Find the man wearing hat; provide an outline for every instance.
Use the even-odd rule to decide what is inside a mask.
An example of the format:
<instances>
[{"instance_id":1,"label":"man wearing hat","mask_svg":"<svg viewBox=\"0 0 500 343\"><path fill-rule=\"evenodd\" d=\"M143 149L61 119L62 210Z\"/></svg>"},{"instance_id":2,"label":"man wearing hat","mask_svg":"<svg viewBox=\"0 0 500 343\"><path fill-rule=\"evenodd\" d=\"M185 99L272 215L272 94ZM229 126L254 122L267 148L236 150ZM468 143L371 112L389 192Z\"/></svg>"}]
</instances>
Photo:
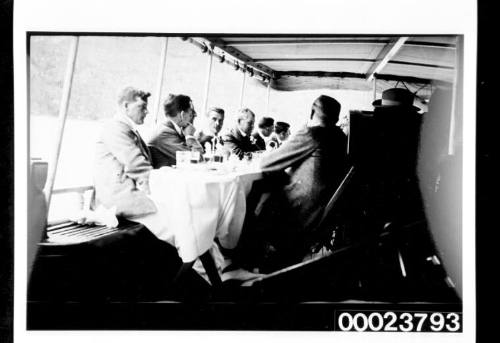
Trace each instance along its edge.
<instances>
[{"instance_id":1,"label":"man wearing hat","mask_svg":"<svg viewBox=\"0 0 500 343\"><path fill-rule=\"evenodd\" d=\"M259 121L257 131L252 134L252 136L255 140L255 145L261 150L266 150L266 141L269 140L274 128L274 119L270 117L262 117Z\"/></svg>"},{"instance_id":2,"label":"man wearing hat","mask_svg":"<svg viewBox=\"0 0 500 343\"><path fill-rule=\"evenodd\" d=\"M418 138L420 129L421 115L417 112L421 109L413 105L414 95L406 89L398 88L394 88L383 91L382 98L374 101L374 115L376 127L376 132L378 136L375 143L380 147L383 160L391 165L410 164L416 162L418 146Z\"/></svg>"},{"instance_id":3,"label":"man wearing hat","mask_svg":"<svg viewBox=\"0 0 500 343\"><path fill-rule=\"evenodd\" d=\"M279 121L275 123L274 134L271 138L270 142L268 144L269 147L274 149L278 148L287 140L290 135L290 124L289 124L285 122Z\"/></svg>"},{"instance_id":4,"label":"man wearing hat","mask_svg":"<svg viewBox=\"0 0 500 343\"><path fill-rule=\"evenodd\" d=\"M371 146L373 152L368 163L373 183L371 189L375 198L371 201L376 208L375 212L383 222L390 222L399 221L406 222L419 219L421 214L420 192L418 188L418 182L416 171L419 147L419 140L422 115L418 112L419 108L413 105L414 95L406 89L398 88L393 88L384 91L381 98L373 102L374 108L374 140Z\"/></svg>"},{"instance_id":5,"label":"man wearing hat","mask_svg":"<svg viewBox=\"0 0 500 343\"><path fill-rule=\"evenodd\" d=\"M118 109L117 113L112 119L105 123L96 144L96 151L94 171L94 179L96 194L96 201L108 208L116 207L116 215L131 216L143 215L156 212L156 205L148 198L149 188L149 174L152 168L151 161L151 156L147 146L137 131L138 126L143 124L145 118L148 113L147 104L150 93L131 87L127 87L118 94Z\"/></svg>"}]
</instances>

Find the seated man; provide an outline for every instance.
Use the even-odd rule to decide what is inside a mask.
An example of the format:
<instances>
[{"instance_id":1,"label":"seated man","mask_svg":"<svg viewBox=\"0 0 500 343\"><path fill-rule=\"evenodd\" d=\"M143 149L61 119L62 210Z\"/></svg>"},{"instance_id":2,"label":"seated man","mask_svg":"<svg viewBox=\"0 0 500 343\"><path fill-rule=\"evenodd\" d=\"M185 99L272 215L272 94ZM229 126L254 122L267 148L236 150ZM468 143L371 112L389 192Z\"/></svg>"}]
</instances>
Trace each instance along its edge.
<instances>
[{"instance_id":1,"label":"seated man","mask_svg":"<svg viewBox=\"0 0 500 343\"><path fill-rule=\"evenodd\" d=\"M206 114L207 122L206 128L197 132L195 136L199 142L206 152L207 148L207 143L210 150L215 151L218 145L222 144L221 136L219 138L219 133L222 128L224 120L224 110L221 108L214 107L210 108Z\"/></svg>"},{"instance_id":2,"label":"seated man","mask_svg":"<svg viewBox=\"0 0 500 343\"><path fill-rule=\"evenodd\" d=\"M193 123L196 114L191 100L188 96L180 94L179 95L169 94L164 103L164 111L167 120L158 126L148 142L153 156L153 164L154 168L159 168L163 166L168 166L176 164L176 151L196 151L203 152L203 148L194 136L195 130Z\"/></svg>"},{"instance_id":3,"label":"seated man","mask_svg":"<svg viewBox=\"0 0 500 343\"><path fill-rule=\"evenodd\" d=\"M241 160L248 153L257 151L260 149L252 142L251 135L255 121L255 115L249 108L245 108L238 111L237 118L237 124L230 132L223 137L224 147L233 154L237 155Z\"/></svg>"},{"instance_id":4,"label":"seated man","mask_svg":"<svg viewBox=\"0 0 500 343\"><path fill-rule=\"evenodd\" d=\"M290 131L289 130L290 126L288 123L279 121L280 122L276 122L276 124L274 128L274 135L272 136L268 146L275 149L279 147L283 144L283 142L287 140L290 135Z\"/></svg>"},{"instance_id":5,"label":"seated man","mask_svg":"<svg viewBox=\"0 0 500 343\"><path fill-rule=\"evenodd\" d=\"M300 130L288 140L278 149L262 157L261 165L264 175L264 181L269 180L269 184L273 185L269 198L262 204L260 213L256 213L257 227L260 231L256 234L266 240L271 248L276 251L277 264L283 266L300 262L316 242L315 230L322 214L322 210L342 180L347 170L347 143L346 138L341 129L336 126L341 106L334 98L323 95L315 100L312 106L312 111L307 126Z\"/></svg>"},{"instance_id":6,"label":"seated man","mask_svg":"<svg viewBox=\"0 0 500 343\"><path fill-rule=\"evenodd\" d=\"M266 150L266 143L269 139L274 129L274 119L270 117L263 117L259 120L258 127L256 132L251 135L255 140L255 145L261 150Z\"/></svg>"},{"instance_id":7,"label":"seated man","mask_svg":"<svg viewBox=\"0 0 500 343\"><path fill-rule=\"evenodd\" d=\"M95 172L94 179L97 201L108 208L116 207L116 215L131 216L142 215L156 212L156 205L148 198L149 188L149 173L152 168L150 152L138 132L137 127L143 124L144 119L148 112L147 107L147 99L151 94L128 86L120 92L118 99L118 113L105 124L96 144Z\"/></svg>"}]
</instances>

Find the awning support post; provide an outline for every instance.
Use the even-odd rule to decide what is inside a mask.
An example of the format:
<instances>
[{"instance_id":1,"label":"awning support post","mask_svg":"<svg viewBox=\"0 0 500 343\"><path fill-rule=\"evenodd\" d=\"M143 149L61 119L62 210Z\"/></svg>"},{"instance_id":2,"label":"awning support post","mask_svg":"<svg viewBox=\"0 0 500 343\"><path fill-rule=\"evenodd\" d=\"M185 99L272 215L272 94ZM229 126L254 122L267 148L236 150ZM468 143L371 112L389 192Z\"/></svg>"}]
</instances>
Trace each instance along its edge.
<instances>
[{"instance_id":1,"label":"awning support post","mask_svg":"<svg viewBox=\"0 0 500 343\"><path fill-rule=\"evenodd\" d=\"M212 51L208 51L208 62L206 78L204 100L202 110L203 108L203 114L206 114L207 111L209 94L212 70L213 60L213 55Z\"/></svg>"},{"instance_id":2,"label":"awning support post","mask_svg":"<svg viewBox=\"0 0 500 343\"><path fill-rule=\"evenodd\" d=\"M270 115L269 111L270 101L270 89L271 79L269 79L269 81L267 85L267 95L266 108L266 112L265 112L268 116Z\"/></svg>"},{"instance_id":3,"label":"awning support post","mask_svg":"<svg viewBox=\"0 0 500 343\"><path fill-rule=\"evenodd\" d=\"M462 112L461 102L463 98L461 90L463 82L462 78L463 56L462 57L463 37L457 37L457 41L455 53L455 59L456 63L455 68L453 88L452 95L452 102L450 118L449 136L448 149L448 155L455 155L455 144L456 128L457 124L456 122L457 112L460 113Z\"/></svg>"},{"instance_id":4,"label":"awning support post","mask_svg":"<svg viewBox=\"0 0 500 343\"><path fill-rule=\"evenodd\" d=\"M159 72L157 82L155 102L154 108L155 122L156 124L158 121L159 116L162 90L166 61L168 45L168 37L165 37L163 41L160 59Z\"/></svg>"},{"instance_id":5,"label":"awning support post","mask_svg":"<svg viewBox=\"0 0 500 343\"><path fill-rule=\"evenodd\" d=\"M47 203L47 208L50 208L51 197L54 185L58 162L60 154L66 119L67 117L70 100L72 84L79 42L79 38L77 35L76 37L72 37L66 69L61 101L59 109L56 132L56 140L53 153L48 166L48 176L46 185L44 190Z\"/></svg>"},{"instance_id":6,"label":"awning support post","mask_svg":"<svg viewBox=\"0 0 500 343\"><path fill-rule=\"evenodd\" d=\"M245 91L246 83L246 71L244 68L243 75L242 84L240 98L240 108L242 108L243 107L243 103Z\"/></svg>"}]
</instances>

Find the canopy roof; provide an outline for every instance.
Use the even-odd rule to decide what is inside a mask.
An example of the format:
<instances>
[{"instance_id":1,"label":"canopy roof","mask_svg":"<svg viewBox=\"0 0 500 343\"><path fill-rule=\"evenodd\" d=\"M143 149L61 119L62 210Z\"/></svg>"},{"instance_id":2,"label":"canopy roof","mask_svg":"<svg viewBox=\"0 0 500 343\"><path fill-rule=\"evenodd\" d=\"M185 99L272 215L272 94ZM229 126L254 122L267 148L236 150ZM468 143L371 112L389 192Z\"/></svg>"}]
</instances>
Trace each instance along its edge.
<instances>
[{"instance_id":1,"label":"canopy roof","mask_svg":"<svg viewBox=\"0 0 500 343\"><path fill-rule=\"evenodd\" d=\"M271 77L271 87L278 90L299 90L324 88L362 90L373 89L373 78L377 79L376 87L378 91L394 86L399 81L413 91L421 90L417 95L427 98L431 91L426 86L453 82L456 64L456 36L281 36L243 36L229 35L227 36L208 36L190 39L192 43L204 45L220 56L224 55L227 63L230 56L232 63L238 62L240 68L264 77Z\"/></svg>"}]
</instances>

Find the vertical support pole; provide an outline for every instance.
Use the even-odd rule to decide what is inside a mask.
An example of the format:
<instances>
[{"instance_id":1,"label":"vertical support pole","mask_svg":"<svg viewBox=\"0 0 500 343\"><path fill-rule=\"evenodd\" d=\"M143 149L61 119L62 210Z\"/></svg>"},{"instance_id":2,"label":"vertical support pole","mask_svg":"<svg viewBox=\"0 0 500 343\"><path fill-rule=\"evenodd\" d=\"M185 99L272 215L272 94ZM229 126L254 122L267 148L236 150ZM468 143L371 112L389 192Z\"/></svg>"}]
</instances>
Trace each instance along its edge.
<instances>
[{"instance_id":1,"label":"vertical support pole","mask_svg":"<svg viewBox=\"0 0 500 343\"><path fill-rule=\"evenodd\" d=\"M267 85L267 95L266 108L266 112L265 112L268 117L270 115L269 111L270 105L270 89L271 79L269 79L269 81Z\"/></svg>"},{"instance_id":2,"label":"vertical support pole","mask_svg":"<svg viewBox=\"0 0 500 343\"><path fill-rule=\"evenodd\" d=\"M154 107L155 123L157 123L160 110L161 97L161 93L163 84L165 66L166 64L166 60L168 45L168 37L165 37L163 41L160 59L158 79L157 78L156 98Z\"/></svg>"},{"instance_id":3,"label":"vertical support pole","mask_svg":"<svg viewBox=\"0 0 500 343\"><path fill-rule=\"evenodd\" d=\"M56 132L56 140L53 153L48 166L48 176L45 188L45 194L47 202L47 208L50 208L51 197L54 184L61 147L65 124L67 116L70 99L73 78L79 42L79 38L78 36L72 37L66 69L62 95L59 111Z\"/></svg>"},{"instance_id":4,"label":"vertical support pole","mask_svg":"<svg viewBox=\"0 0 500 343\"><path fill-rule=\"evenodd\" d=\"M246 81L246 74L247 74L245 69L244 68L243 75L242 84L240 96L240 108L244 107L243 106L244 95L245 91Z\"/></svg>"},{"instance_id":5,"label":"vertical support pole","mask_svg":"<svg viewBox=\"0 0 500 343\"><path fill-rule=\"evenodd\" d=\"M448 155L455 155L455 149L454 145L456 133L457 119L457 112L460 113L462 112L462 108L461 104L462 98L462 86L463 82L462 78L463 62L462 50L463 46L463 36L457 37L457 41L455 53L455 68L453 88L452 97L452 102L450 118L449 136L448 149Z\"/></svg>"},{"instance_id":6,"label":"vertical support pole","mask_svg":"<svg viewBox=\"0 0 500 343\"><path fill-rule=\"evenodd\" d=\"M373 100L374 102L377 98L377 92L376 94L377 89L376 80L376 76L374 76L373 79Z\"/></svg>"},{"instance_id":7,"label":"vertical support pole","mask_svg":"<svg viewBox=\"0 0 500 343\"><path fill-rule=\"evenodd\" d=\"M204 100L202 110L203 108L203 114L206 114L208 105L208 101L210 86L211 78L211 74L213 62L213 55L212 51L208 51L208 62L206 79L205 88Z\"/></svg>"}]
</instances>

